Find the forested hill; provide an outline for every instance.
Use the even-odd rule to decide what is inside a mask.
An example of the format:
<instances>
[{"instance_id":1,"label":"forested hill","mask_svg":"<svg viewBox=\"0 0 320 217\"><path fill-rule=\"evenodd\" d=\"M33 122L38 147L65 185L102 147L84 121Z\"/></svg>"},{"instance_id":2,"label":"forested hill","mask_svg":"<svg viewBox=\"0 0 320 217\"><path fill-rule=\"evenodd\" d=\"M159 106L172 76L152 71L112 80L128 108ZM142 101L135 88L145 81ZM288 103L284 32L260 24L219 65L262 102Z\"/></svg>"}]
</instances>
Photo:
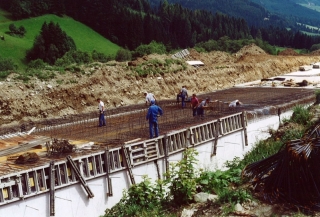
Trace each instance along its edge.
<instances>
[{"instance_id":1,"label":"forested hill","mask_svg":"<svg viewBox=\"0 0 320 217\"><path fill-rule=\"evenodd\" d=\"M153 40L163 43L170 49L192 47L197 43L207 41L211 39L216 40L224 36L227 36L233 40L252 37L250 31L246 22L242 19L227 16L220 14L215 14L205 11L195 11L184 8L179 5L173 5L166 2L159 4L158 8L154 9L151 8L148 0L54 0L18 0L14 1L8 0L1 0L0 6L9 11L15 19L21 19L33 16L37 16L48 13L53 13L59 15L65 14L89 26L96 31L113 42L131 50L142 44L148 44Z\"/></svg>"},{"instance_id":2,"label":"forested hill","mask_svg":"<svg viewBox=\"0 0 320 217\"><path fill-rule=\"evenodd\" d=\"M263 27L271 25L274 26L287 27L291 26L289 22L279 16L273 15L267 10L263 7L259 5L248 0L200 0L202 1L196 0L187 0L189 1L181 0L166 0L170 3L176 3L182 5L182 6L193 10L200 9L207 10L213 13L220 13L235 17L242 18L247 22L249 26ZM154 7L159 4L162 0L150 0L150 4Z\"/></svg>"},{"instance_id":3,"label":"forested hill","mask_svg":"<svg viewBox=\"0 0 320 217\"><path fill-rule=\"evenodd\" d=\"M228 13L213 13L207 10L196 10L188 9L179 4L170 4L167 0L163 0L157 3L155 8L150 5L150 1L155 4L154 0L40 0L0 0L0 6L11 13L14 19L20 19L37 16L49 13L59 15L67 15L87 25L111 41L121 46L132 50L143 44L148 44L154 40L164 44L168 50L182 48L192 47L196 44L210 40L218 40L223 37L227 40L234 40L258 38L277 46L309 49L314 44L320 43L320 38L312 37L293 31L288 31L283 26L288 27L286 21L276 17L273 18L265 9L247 0L190 0L181 2L196 2L200 5L207 2L206 9L210 9L211 3L216 2L220 2L221 10L228 11L238 11L251 17L252 22L256 21L267 22L268 25L262 26L252 26L247 23L245 19L233 16L225 15ZM245 8L246 5L246 10L241 11L240 8Z\"/></svg>"},{"instance_id":4,"label":"forested hill","mask_svg":"<svg viewBox=\"0 0 320 217\"><path fill-rule=\"evenodd\" d=\"M316 6L320 7L320 1L318 0L282 0L283 1L275 0L263 0L265 1L257 0L250 0L260 5L268 10L273 13L279 14L287 20L293 22L291 23L295 23L297 22L319 27L320 25L320 12L316 10L315 9Z\"/></svg>"},{"instance_id":5,"label":"forested hill","mask_svg":"<svg viewBox=\"0 0 320 217\"><path fill-rule=\"evenodd\" d=\"M303 1L305 0L263 0L265 1L257 0L187 0L166 0L170 3L176 3L180 4L184 7L194 10L199 9L204 9L215 13L219 12L227 15L240 18L245 19L249 26L264 27L271 25L275 27L289 28L298 30L301 27L296 24L301 23L316 26L320 26L320 14L318 11L302 6L302 4L311 5L309 6L320 4L319 0ZM162 0L150 0L152 6L157 6Z\"/></svg>"}]
</instances>

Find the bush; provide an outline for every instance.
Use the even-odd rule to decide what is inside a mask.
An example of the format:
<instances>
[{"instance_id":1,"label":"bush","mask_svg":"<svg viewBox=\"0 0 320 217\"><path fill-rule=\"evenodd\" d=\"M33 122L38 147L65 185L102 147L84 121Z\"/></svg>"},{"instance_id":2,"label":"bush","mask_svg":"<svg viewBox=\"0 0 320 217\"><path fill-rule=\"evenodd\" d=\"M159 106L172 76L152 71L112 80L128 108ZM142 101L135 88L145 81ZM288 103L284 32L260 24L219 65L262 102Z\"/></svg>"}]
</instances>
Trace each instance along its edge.
<instances>
[{"instance_id":1,"label":"bush","mask_svg":"<svg viewBox=\"0 0 320 217\"><path fill-rule=\"evenodd\" d=\"M234 190L230 188L223 188L218 194L220 203L233 203L231 204L243 203L252 200L252 196L247 190L243 189L238 189Z\"/></svg>"},{"instance_id":2,"label":"bush","mask_svg":"<svg viewBox=\"0 0 320 217\"><path fill-rule=\"evenodd\" d=\"M24 26L20 26L18 29L13 23L9 25L9 29L11 37L12 36L16 36L23 37L25 35L26 31L25 27Z\"/></svg>"},{"instance_id":3,"label":"bush","mask_svg":"<svg viewBox=\"0 0 320 217\"><path fill-rule=\"evenodd\" d=\"M11 72L7 71L0 71L0 80L2 80L6 79Z\"/></svg>"},{"instance_id":4,"label":"bush","mask_svg":"<svg viewBox=\"0 0 320 217\"><path fill-rule=\"evenodd\" d=\"M163 60L155 59L151 59L139 65L130 67L131 70L135 72L140 76L144 77L148 75L152 75L168 73L172 72L173 73L179 71L184 70L187 68L187 64L182 60L178 59L167 59Z\"/></svg>"},{"instance_id":5,"label":"bush","mask_svg":"<svg viewBox=\"0 0 320 217\"><path fill-rule=\"evenodd\" d=\"M165 54L166 52L166 47L161 43L157 43L156 41L152 41L147 45L141 45L136 48L133 52L133 57L140 57L151 54Z\"/></svg>"},{"instance_id":6,"label":"bush","mask_svg":"<svg viewBox=\"0 0 320 217\"><path fill-rule=\"evenodd\" d=\"M27 71L29 69L44 69L47 64L41 59L36 59L38 60L34 60L30 62L29 62Z\"/></svg>"},{"instance_id":7,"label":"bush","mask_svg":"<svg viewBox=\"0 0 320 217\"><path fill-rule=\"evenodd\" d=\"M100 52L98 52L94 50L91 55L92 55L92 59L93 61L105 63L113 59L115 59L111 56L108 56Z\"/></svg>"},{"instance_id":8,"label":"bush","mask_svg":"<svg viewBox=\"0 0 320 217\"><path fill-rule=\"evenodd\" d=\"M315 51L320 49L320 44L315 44L311 46L310 51L310 52Z\"/></svg>"},{"instance_id":9,"label":"bush","mask_svg":"<svg viewBox=\"0 0 320 217\"><path fill-rule=\"evenodd\" d=\"M310 121L311 117L312 116L310 112L306 107L301 105L298 105L293 108L293 113L291 119L292 122L299 124L306 125L310 125Z\"/></svg>"},{"instance_id":10,"label":"bush","mask_svg":"<svg viewBox=\"0 0 320 217\"><path fill-rule=\"evenodd\" d=\"M197 180L201 189L201 191L204 191L210 193L217 193L222 191L222 189L230 187L231 184L236 185L240 183L241 181L241 169L239 168L234 168L224 171L222 171L218 170L214 172L210 171L203 172Z\"/></svg>"},{"instance_id":11,"label":"bush","mask_svg":"<svg viewBox=\"0 0 320 217\"><path fill-rule=\"evenodd\" d=\"M115 60L121 62L126 61L130 61L132 58L131 52L127 49L125 49L121 48L121 50L120 48L116 54Z\"/></svg>"},{"instance_id":12,"label":"bush","mask_svg":"<svg viewBox=\"0 0 320 217\"><path fill-rule=\"evenodd\" d=\"M78 64L87 64L92 62L92 58L90 54L90 53L77 50L72 50L68 52L64 55L64 56L58 59L55 63L56 66L68 66L75 63Z\"/></svg>"},{"instance_id":13,"label":"bush","mask_svg":"<svg viewBox=\"0 0 320 217\"><path fill-rule=\"evenodd\" d=\"M14 70L18 68L16 64L14 64L13 60L8 58L4 58L0 57L0 71L3 71Z\"/></svg>"},{"instance_id":14,"label":"bush","mask_svg":"<svg viewBox=\"0 0 320 217\"><path fill-rule=\"evenodd\" d=\"M26 72L19 72L15 78L15 79L25 81L23 82L28 82L32 77L36 77L41 80L44 81L46 81L52 79L56 77L56 74L54 72L46 70L40 69L29 68Z\"/></svg>"},{"instance_id":15,"label":"bush","mask_svg":"<svg viewBox=\"0 0 320 217\"><path fill-rule=\"evenodd\" d=\"M199 153L194 149L190 148L185 150L183 159L177 163L172 163L169 171L166 175L167 179L165 181L169 186L170 196L170 200L172 196L172 201L174 204L181 205L191 202L193 200L193 196L196 192L197 183L196 179L198 176L197 170L195 166L197 162L196 157Z\"/></svg>"},{"instance_id":16,"label":"bush","mask_svg":"<svg viewBox=\"0 0 320 217\"><path fill-rule=\"evenodd\" d=\"M125 216L149 216L145 214L147 213L153 213L153 216L162 216L163 211L161 205L164 198L162 187L162 182L158 181L154 186L148 177L144 176L142 182L138 184L132 185L128 190L123 192L123 196L121 200L112 208L105 211L104 217Z\"/></svg>"},{"instance_id":17,"label":"bush","mask_svg":"<svg viewBox=\"0 0 320 217\"><path fill-rule=\"evenodd\" d=\"M206 42L202 42L195 45L195 49L200 51L204 51L203 50L207 52L213 51L214 50L218 50L219 48L218 49L218 45L217 41L213 40L210 40Z\"/></svg>"}]
</instances>

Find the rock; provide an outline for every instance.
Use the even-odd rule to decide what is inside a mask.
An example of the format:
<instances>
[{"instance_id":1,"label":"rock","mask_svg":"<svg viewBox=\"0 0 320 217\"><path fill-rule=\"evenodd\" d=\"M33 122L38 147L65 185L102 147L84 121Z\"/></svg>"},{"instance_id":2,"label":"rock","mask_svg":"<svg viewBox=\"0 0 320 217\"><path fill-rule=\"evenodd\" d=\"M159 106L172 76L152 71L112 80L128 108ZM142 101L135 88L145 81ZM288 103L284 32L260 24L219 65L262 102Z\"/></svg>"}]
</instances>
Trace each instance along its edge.
<instances>
[{"instance_id":1,"label":"rock","mask_svg":"<svg viewBox=\"0 0 320 217\"><path fill-rule=\"evenodd\" d=\"M49 85L48 83L47 87L48 89L52 89L52 85Z\"/></svg>"},{"instance_id":2,"label":"rock","mask_svg":"<svg viewBox=\"0 0 320 217\"><path fill-rule=\"evenodd\" d=\"M273 215L272 214L272 207L270 206L262 206L260 207L254 211L254 214L258 216L265 216L265 217Z\"/></svg>"},{"instance_id":3,"label":"rock","mask_svg":"<svg viewBox=\"0 0 320 217\"><path fill-rule=\"evenodd\" d=\"M235 211L238 212L243 212L244 210L242 206L240 205L242 204L237 203L235 206Z\"/></svg>"},{"instance_id":4,"label":"rock","mask_svg":"<svg viewBox=\"0 0 320 217\"><path fill-rule=\"evenodd\" d=\"M253 207L259 206L257 205L259 204L255 201L253 201L249 204Z\"/></svg>"},{"instance_id":5,"label":"rock","mask_svg":"<svg viewBox=\"0 0 320 217\"><path fill-rule=\"evenodd\" d=\"M201 192L199 193L194 195L194 201L200 203L204 203L208 201L208 200L212 201L216 201L218 198L218 196L216 195L209 194L207 193Z\"/></svg>"},{"instance_id":6,"label":"rock","mask_svg":"<svg viewBox=\"0 0 320 217\"><path fill-rule=\"evenodd\" d=\"M193 209L189 210L184 208L181 214L181 217L192 217L195 211L196 213L197 209Z\"/></svg>"}]
</instances>

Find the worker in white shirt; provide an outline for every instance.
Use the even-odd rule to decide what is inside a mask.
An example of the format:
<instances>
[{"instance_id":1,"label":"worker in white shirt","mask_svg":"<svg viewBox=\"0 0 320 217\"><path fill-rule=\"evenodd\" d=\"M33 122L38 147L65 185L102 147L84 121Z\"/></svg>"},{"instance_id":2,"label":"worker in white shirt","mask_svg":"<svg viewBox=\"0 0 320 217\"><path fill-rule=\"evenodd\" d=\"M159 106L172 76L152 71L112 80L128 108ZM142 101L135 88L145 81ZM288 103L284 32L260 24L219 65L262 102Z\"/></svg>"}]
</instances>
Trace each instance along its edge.
<instances>
[{"instance_id":1,"label":"worker in white shirt","mask_svg":"<svg viewBox=\"0 0 320 217\"><path fill-rule=\"evenodd\" d=\"M243 103L238 100L235 100L231 102L230 101L229 108L234 108L239 106L243 104Z\"/></svg>"},{"instance_id":2,"label":"worker in white shirt","mask_svg":"<svg viewBox=\"0 0 320 217\"><path fill-rule=\"evenodd\" d=\"M148 104L151 105L151 101L154 100L156 103L156 96L155 98L154 94L146 92L144 92L145 100L145 104L148 105Z\"/></svg>"},{"instance_id":3,"label":"worker in white shirt","mask_svg":"<svg viewBox=\"0 0 320 217\"><path fill-rule=\"evenodd\" d=\"M97 100L99 104L98 106L99 112L99 127L106 126L105 115L104 116L105 112L105 109L104 104L99 97Z\"/></svg>"}]
</instances>

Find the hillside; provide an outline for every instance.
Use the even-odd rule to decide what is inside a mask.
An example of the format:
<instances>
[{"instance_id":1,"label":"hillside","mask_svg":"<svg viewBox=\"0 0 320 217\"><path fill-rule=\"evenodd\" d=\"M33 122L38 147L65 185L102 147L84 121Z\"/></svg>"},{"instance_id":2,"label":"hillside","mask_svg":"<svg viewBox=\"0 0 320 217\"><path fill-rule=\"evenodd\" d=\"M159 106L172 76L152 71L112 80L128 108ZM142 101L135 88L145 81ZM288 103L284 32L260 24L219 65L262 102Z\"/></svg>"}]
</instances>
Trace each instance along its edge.
<instances>
[{"instance_id":1,"label":"hillside","mask_svg":"<svg viewBox=\"0 0 320 217\"><path fill-rule=\"evenodd\" d=\"M34 18L31 18L17 21L13 21L7 18L9 14L4 11L0 11L0 35L4 36L6 40L0 40L0 57L4 57L13 59L17 65L23 69L25 62L24 58L26 54L26 51L32 47L35 37L40 34L41 27L45 21L48 23L52 21L59 24L62 30L66 32L67 35L71 37L74 41L78 50L89 52L91 53L94 50L105 54L114 56L120 47L117 45L111 42L87 26L69 17L59 17L55 15L46 15ZM9 35L8 33L9 29L9 26L12 22L16 27L24 26L27 31L25 37L21 38Z\"/></svg>"},{"instance_id":2,"label":"hillside","mask_svg":"<svg viewBox=\"0 0 320 217\"><path fill-rule=\"evenodd\" d=\"M272 56L267 54L256 45L243 47L235 56L224 52L199 53L190 49L192 59L204 62L205 66L198 68L190 66L185 70L177 72L154 76L140 77L130 71L127 63L111 62L104 64L97 64L83 69L87 74L66 73L49 82L43 82L39 80L33 80L28 83L14 81L12 77L0 83L1 90L0 101L0 125L5 126L32 121L38 121L70 114L76 114L97 111L96 99L100 97L106 104L107 109L144 102L143 91L153 92L159 100L168 99L174 99L182 85L186 85L190 93L205 93L234 86L236 84L267 78L298 70L300 66L320 61L320 56L298 56L297 54L289 56ZM136 65L148 61L148 67L152 67L152 59L162 60L171 56L150 55L139 59L129 64Z\"/></svg>"},{"instance_id":3,"label":"hillside","mask_svg":"<svg viewBox=\"0 0 320 217\"><path fill-rule=\"evenodd\" d=\"M245 19L249 26L267 27L269 25L282 27L299 28L294 24L297 22L317 26L320 24L318 11L314 10L319 1L315 0L313 1L293 0L282 1L276 0L231 0L227 1L215 0L205 0L201 1L195 0L190 0L186 1L180 0L168 0L169 3L176 3L180 4L184 7L194 10L199 9L211 11L213 13L221 13L230 16ZM160 0L150 0L151 4L155 7L159 4Z\"/></svg>"}]
</instances>

